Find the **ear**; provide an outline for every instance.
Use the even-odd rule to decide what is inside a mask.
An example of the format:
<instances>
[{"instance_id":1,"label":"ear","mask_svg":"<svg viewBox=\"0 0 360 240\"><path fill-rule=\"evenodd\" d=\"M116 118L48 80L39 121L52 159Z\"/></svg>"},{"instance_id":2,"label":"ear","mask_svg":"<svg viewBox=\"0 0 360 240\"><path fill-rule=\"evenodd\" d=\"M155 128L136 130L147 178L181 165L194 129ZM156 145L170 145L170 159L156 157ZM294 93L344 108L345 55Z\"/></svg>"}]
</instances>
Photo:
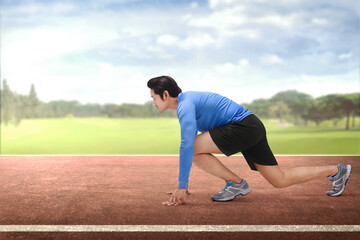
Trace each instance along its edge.
<instances>
[{"instance_id":1,"label":"ear","mask_svg":"<svg viewBox=\"0 0 360 240\"><path fill-rule=\"evenodd\" d=\"M170 95L168 91L166 89L163 94L164 100L168 99L168 98Z\"/></svg>"}]
</instances>

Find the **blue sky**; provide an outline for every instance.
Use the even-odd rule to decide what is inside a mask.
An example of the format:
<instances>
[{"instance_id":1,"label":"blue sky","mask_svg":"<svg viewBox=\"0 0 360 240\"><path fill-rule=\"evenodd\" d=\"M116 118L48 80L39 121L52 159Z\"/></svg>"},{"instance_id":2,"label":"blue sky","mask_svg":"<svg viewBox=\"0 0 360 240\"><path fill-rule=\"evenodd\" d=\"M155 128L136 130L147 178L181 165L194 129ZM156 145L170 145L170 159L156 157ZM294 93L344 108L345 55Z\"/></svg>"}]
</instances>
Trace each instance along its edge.
<instances>
[{"instance_id":1,"label":"blue sky","mask_svg":"<svg viewBox=\"0 0 360 240\"><path fill-rule=\"evenodd\" d=\"M19 93L29 93L31 82L35 84L40 100L47 101L59 99L98 103L142 103L151 100L146 84L148 79L161 75L171 75L184 91L194 90L218 92L240 103L250 102L258 98L268 98L280 91L292 89L308 93L315 97L331 93L360 92L359 71L359 2L346 0L338 1L276 0L272 1L248 0L171 1L167 0L147 1L123 0L81 1L3 1L1 3L1 79L7 78L11 88Z\"/></svg>"}]
</instances>

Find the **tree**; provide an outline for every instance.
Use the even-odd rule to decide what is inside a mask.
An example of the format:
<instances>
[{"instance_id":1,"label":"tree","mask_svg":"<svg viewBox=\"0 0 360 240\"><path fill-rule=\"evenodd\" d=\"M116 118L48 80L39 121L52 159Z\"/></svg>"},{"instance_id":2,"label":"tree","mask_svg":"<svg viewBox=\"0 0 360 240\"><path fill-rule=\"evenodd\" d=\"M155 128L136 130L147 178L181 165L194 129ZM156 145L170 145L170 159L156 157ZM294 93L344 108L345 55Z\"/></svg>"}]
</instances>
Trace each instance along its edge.
<instances>
[{"instance_id":1,"label":"tree","mask_svg":"<svg viewBox=\"0 0 360 240\"><path fill-rule=\"evenodd\" d=\"M351 102L352 100L352 112L351 110L352 118L352 124L351 124L354 129L355 125L355 117L360 115L360 93L354 93L352 94L348 94L347 93L346 98L350 99Z\"/></svg>"},{"instance_id":2,"label":"tree","mask_svg":"<svg viewBox=\"0 0 360 240\"><path fill-rule=\"evenodd\" d=\"M346 94L344 95L340 95L339 97L341 100L341 106L344 113L346 117L346 124L345 128L347 131L350 127L350 120L351 114L356 114L356 113L358 110L359 102L359 98L358 94ZM355 121L355 118L353 118L353 121Z\"/></svg>"},{"instance_id":3,"label":"tree","mask_svg":"<svg viewBox=\"0 0 360 240\"><path fill-rule=\"evenodd\" d=\"M336 94L331 94L317 98L318 106L318 108L324 120L339 119L343 116L342 115L340 100L338 95ZM336 121L334 121L334 122L336 126Z\"/></svg>"},{"instance_id":4,"label":"tree","mask_svg":"<svg viewBox=\"0 0 360 240\"><path fill-rule=\"evenodd\" d=\"M23 118L24 118L24 110L26 105L28 101L28 96L15 93L14 94L14 101L15 105L14 118L15 126L18 126Z\"/></svg>"},{"instance_id":5,"label":"tree","mask_svg":"<svg viewBox=\"0 0 360 240\"><path fill-rule=\"evenodd\" d=\"M27 98L28 98L25 104L24 109L24 114L26 118L38 118L40 115L40 102L37 96L35 89L35 85L33 84L31 84L31 88L29 94Z\"/></svg>"},{"instance_id":6,"label":"tree","mask_svg":"<svg viewBox=\"0 0 360 240\"><path fill-rule=\"evenodd\" d=\"M105 114L110 118L116 117L118 114L118 109L119 109L118 105L114 104L105 104L104 107L104 114Z\"/></svg>"},{"instance_id":7,"label":"tree","mask_svg":"<svg viewBox=\"0 0 360 240\"><path fill-rule=\"evenodd\" d=\"M14 96L10 88L7 83L7 80L5 79L4 78L3 83L1 99L1 118L5 125L9 125L7 124L13 119L15 110L15 105Z\"/></svg>"},{"instance_id":8,"label":"tree","mask_svg":"<svg viewBox=\"0 0 360 240\"><path fill-rule=\"evenodd\" d=\"M0 86L0 114L1 112L1 101L2 99L1 100L2 96L1 98L2 94L2 90ZM2 116L0 116L0 125L1 127L2 120ZM0 133L0 135L1 135L1 134Z\"/></svg>"},{"instance_id":9,"label":"tree","mask_svg":"<svg viewBox=\"0 0 360 240\"><path fill-rule=\"evenodd\" d=\"M241 104L250 110L252 112L258 116L262 118L266 118L270 117L269 114L269 107L271 106L271 102L269 100L265 99L255 99L249 104Z\"/></svg>"},{"instance_id":10,"label":"tree","mask_svg":"<svg viewBox=\"0 0 360 240\"><path fill-rule=\"evenodd\" d=\"M314 121L317 126L324 120L333 118L335 126L338 120L337 116L339 115L335 113L336 107L330 107L331 111L332 111L329 116L329 103L327 102L329 99L325 97L321 97L314 100L312 106L308 109L307 114L304 114L303 117L305 121Z\"/></svg>"},{"instance_id":11,"label":"tree","mask_svg":"<svg viewBox=\"0 0 360 240\"><path fill-rule=\"evenodd\" d=\"M278 101L269 108L269 113L271 117L275 117L279 119L281 124L283 121L284 117L288 115L291 111L287 104L282 101Z\"/></svg>"},{"instance_id":12,"label":"tree","mask_svg":"<svg viewBox=\"0 0 360 240\"><path fill-rule=\"evenodd\" d=\"M344 117L345 115L346 119L346 124L345 129L347 130L349 129L350 117L351 113L356 109L356 107L351 96L344 94L331 94L319 98L320 103L325 120L326 119L331 119L334 121L334 125L336 126L338 121Z\"/></svg>"},{"instance_id":13,"label":"tree","mask_svg":"<svg viewBox=\"0 0 360 240\"><path fill-rule=\"evenodd\" d=\"M295 124L299 124L301 119L303 119L303 116L306 116L307 113L310 108L313 104L313 97L307 94L298 92L294 90L288 90L290 91L286 91L278 93L271 98L270 101L274 104L277 102L281 101L287 104L289 108L290 108L293 115L294 116Z\"/></svg>"}]
</instances>

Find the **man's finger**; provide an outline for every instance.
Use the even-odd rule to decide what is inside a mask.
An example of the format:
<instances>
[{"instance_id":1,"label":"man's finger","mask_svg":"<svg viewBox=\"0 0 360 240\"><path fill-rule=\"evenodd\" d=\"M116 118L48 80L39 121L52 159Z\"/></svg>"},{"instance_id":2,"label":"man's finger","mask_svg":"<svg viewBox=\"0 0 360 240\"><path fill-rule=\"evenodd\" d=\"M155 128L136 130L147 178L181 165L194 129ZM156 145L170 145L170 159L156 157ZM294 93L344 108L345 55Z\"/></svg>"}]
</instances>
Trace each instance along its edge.
<instances>
[{"instance_id":1,"label":"man's finger","mask_svg":"<svg viewBox=\"0 0 360 240\"><path fill-rule=\"evenodd\" d=\"M168 205L172 203L171 201L165 201L167 202L163 202L162 205Z\"/></svg>"},{"instance_id":2,"label":"man's finger","mask_svg":"<svg viewBox=\"0 0 360 240\"><path fill-rule=\"evenodd\" d=\"M176 191L174 190L166 192L168 194L172 194Z\"/></svg>"},{"instance_id":3,"label":"man's finger","mask_svg":"<svg viewBox=\"0 0 360 240\"><path fill-rule=\"evenodd\" d=\"M168 201L167 202L163 202L162 205L170 206L174 204L175 202L174 197L170 197Z\"/></svg>"}]
</instances>

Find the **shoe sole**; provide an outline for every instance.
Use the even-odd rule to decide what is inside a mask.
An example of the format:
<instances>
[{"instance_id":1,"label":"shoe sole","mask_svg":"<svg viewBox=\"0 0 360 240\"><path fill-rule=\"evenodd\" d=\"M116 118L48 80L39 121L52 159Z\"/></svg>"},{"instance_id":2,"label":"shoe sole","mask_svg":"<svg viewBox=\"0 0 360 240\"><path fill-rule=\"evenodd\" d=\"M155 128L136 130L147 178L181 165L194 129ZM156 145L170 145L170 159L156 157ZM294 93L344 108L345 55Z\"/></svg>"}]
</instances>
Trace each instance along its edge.
<instances>
[{"instance_id":1,"label":"shoe sole","mask_svg":"<svg viewBox=\"0 0 360 240\"><path fill-rule=\"evenodd\" d=\"M335 194L331 195L328 194L328 196L335 197L340 195L344 192L345 188L346 185L350 177L352 169L351 165L347 165L347 169L346 176L345 174L346 179L345 183L342 188L341 191Z\"/></svg>"},{"instance_id":2,"label":"shoe sole","mask_svg":"<svg viewBox=\"0 0 360 240\"><path fill-rule=\"evenodd\" d=\"M246 189L245 191L235 195L228 198L220 199L214 199L212 198L213 201L224 202L231 201L235 199L236 197L240 196L244 196L250 193L253 190L250 188Z\"/></svg>"}]
</instances>

